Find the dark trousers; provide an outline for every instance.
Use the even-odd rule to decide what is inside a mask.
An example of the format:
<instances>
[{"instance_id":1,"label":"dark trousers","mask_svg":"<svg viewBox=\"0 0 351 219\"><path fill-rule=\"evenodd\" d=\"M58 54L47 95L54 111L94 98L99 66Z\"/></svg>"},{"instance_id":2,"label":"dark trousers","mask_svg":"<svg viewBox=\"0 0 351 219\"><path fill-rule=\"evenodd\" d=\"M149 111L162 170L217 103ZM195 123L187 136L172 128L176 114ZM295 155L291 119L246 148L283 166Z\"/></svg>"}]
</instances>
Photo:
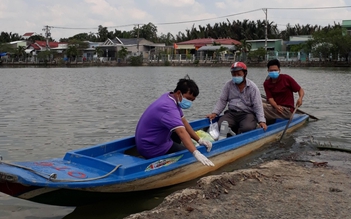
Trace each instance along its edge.
<instances>
[{"instance_id":1,"label":"dark trousers","mask_svg":"<svg viewBox=\"0 0 351 219\"><path fill-rule=\"evenodd\" d=\"M223 116L219 119L218 124L220 128L222 121L227 121L229 125L229 126L234 132L238 134L246 132L257 128L257 122L256 116L252 113L243 112L239 112L231 110L226 110L228 111L225 111Z\"/></svg>"},{"instance_id":2,"label":"dark trousers","mask_svg":"<svg viewBox=\"0 0 351 219\"><path fill-rule=\"evenodd\" d=\"M173 132L171 136L172 141L173 139L173 144L171 148L168 150L166 154L168 154L183 150L187 149L186 148L185 146L181 144L181 140L179 136L175 133L177 132Z\"/></svg>"}]
</instances>

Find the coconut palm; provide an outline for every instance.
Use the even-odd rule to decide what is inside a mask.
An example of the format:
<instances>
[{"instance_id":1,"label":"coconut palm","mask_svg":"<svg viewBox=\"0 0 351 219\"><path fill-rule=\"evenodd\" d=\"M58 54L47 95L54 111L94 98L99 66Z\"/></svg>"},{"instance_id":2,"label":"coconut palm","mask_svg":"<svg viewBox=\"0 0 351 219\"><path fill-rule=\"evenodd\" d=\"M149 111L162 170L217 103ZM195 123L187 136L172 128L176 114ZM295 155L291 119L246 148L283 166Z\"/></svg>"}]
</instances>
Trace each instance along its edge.
<instances>
[{"instance_id":1,"label":"coconut palm","mask_svg":"<svg viewBox=\"0 0 351 219\"><path fill-rule=\"evenodd\" d=\"M16 49L16 54L19 58L20 61L20 57L21 58L25 57L25 47L23 46L18 46Z\"/></svg>"},{"instance_id":2,"label":"coconut palm","mask_svg":"<svg viewBox=\"0 0 351 219\"><path fill-rule=\"evenodd\" d=\"M66 51L67 58L68 56L70 59L70 61L74 59L77 60L77 56L79 55L78 48L74 45L68 45L68 47Z\"/></svg>"},{"instance_id":3,"label":"coconut palm","mask_svg":"<svg viewBox=\"0 0 351 219\"><path fill-rule=\"evenodd\" d=\"M118 57L124 60L125 60L126 56L127 58L128 52L127 48L122 46L122 47L118 52Z\"/></svg>"},{"instance_id":4,"label":"coconut palm","mask_svg":"<svg viewBox=\"0 0 351 219\"><path fill-rule=\"evenodd\" d=\"M103 52L103 51L100 47L96 47L95 50L95 52L98 58L102 56Z\"/></svg>"},{"instance_id":5,"label":"coconut palm","mask_svg":"<svg viewBox=\"0 0 351 219\"><path fill-rule=\"evenodd\" d=\"M243 61L246 61L247 55L250 51L252 46L252 44L245 39L244 39L240 41L241 43L241 45L239 47L241 54L242 52L242 57Z\"/></svg>"}]
</instances>

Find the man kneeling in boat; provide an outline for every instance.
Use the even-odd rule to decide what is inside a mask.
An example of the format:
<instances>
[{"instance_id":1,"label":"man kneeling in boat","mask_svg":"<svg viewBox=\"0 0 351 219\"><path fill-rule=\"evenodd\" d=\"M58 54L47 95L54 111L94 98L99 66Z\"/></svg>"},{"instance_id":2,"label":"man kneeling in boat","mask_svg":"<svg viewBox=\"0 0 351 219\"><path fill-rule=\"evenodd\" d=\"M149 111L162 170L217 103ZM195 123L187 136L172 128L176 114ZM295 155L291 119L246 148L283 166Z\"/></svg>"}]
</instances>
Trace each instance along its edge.
<instances>
[{"instance_id":1,"label":"man kneeling in boat","mask_svg":"<svg viewBox=\"0 0 351 219\"><path fill-rule=\"evenodd\" d=\"M268 77L263 84L265 90L267 101L269 103L263 103L264 111L266 120L270 122L278 118L289 119L291 116L295 108L294 101L294 92L298 92L299 96L295 106L301 107L304 95L304 91L298 83L290 76L286 74L281 74L280 64L279 60L275 59L274 60L270 60L267 64Z\"/></svg>"},{"instance_id":2,"label":"man kneeling in boat","mask_svg":"<svg viewBox=\"0 0 351 219\"><path fill-rule=\"evenodd\" d=\"M187 109L191 107L192 103L199 94L199 89L195 82L188 77L180 79L174 92L165 93L149 106L142 115L137 125L135 136L137 149L140 154L147 159L187 149L194 155L196 159L205 165L210 166L215 166L212 162L197 150L192 141L191 138L198 142L201 145L206 145L208 153L212 147L212 142L201 139L192 128L184 116L182 109Z\"/></svg>"},{"instance_id":3,"label":"man kneeling in boat","mask_svg":"<svg viewBox=\"0 0 351 219\"><path fill-rule=\"evenodd\" d=\"M246 132L257 128L257 122L265 131L267 128L266 121L263 110L262 102L259 89L255 83L247 78L247 66L242 62L234 62L231 67L230 70L232 78L228 81L225 84L219 99L216 104L211 114L207 115L208 118L212 120L222 112L228 104L228 110L224 112L224 115L219 119L218 124L221 132L226 128L221 126L222 122L226 121L231 129L238 134Z\"/></svg>"}]
</instances>

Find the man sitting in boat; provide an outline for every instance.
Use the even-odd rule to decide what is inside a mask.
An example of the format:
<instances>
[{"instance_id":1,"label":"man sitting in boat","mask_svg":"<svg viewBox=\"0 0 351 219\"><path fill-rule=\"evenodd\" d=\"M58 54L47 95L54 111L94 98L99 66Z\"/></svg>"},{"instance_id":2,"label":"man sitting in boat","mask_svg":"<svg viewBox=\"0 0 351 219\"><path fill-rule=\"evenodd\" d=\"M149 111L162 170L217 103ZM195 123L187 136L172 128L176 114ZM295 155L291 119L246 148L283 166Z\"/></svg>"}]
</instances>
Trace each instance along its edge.
<instances>
[{"instance_id":1,"label":"man sitting in boat","mask_svg":"<svg viewBox=\"0 0 351 219\"><path fill-rule=\"evenodd\" d=\"M278 118L289 119L291 115L294 110L294 97L293 92L298 92L299 97L296 103L298 107L302 105L302 101L304 94L304 90L300 86L291 76L284 74L280 74L280 64L279 60L275 59L271 60L267 63L268 74L268 78L263 84L265 90L266 96L268 103L263 103L264 111L266 120L269 121L274 120Z\"/></svg>"},{"instance_id":2,"label":"man sitting in boat","mask_svg":"<svg viewBox=\"0 0 351 219\"><path fill-rule=\"evenodd\" d=\"M259 126L265 130L267 129L266 121L263 110L262 102L259 89L255 83L247 78L247 66L242 62L234 62L230 69L232 79L226 82L219 99L216 104L211 114L207 115L208 118L212 120L222 112L228 104L228 110L224 112L224 115L219 119L218 124L222 132L224 127L221 127L222 122L226 121L231 129L238 134L246 132L257 128L257 122Z\"/></svg>"},{"instance_id":3,"label":"man sitting in boat","mask_svg":"<svg viewBox=\"0 0 351 219\"><path fill-rule=\"evenodd\" d=\"M200 152L195 147L191 139L192 138L200 144L206 146L208 153L212 147L212 142L201 139L194 131L184 116L182 109L187 109L191 107L192 103L199 94L199 90L197 84L187 76L186 78L180 79L174 92L165 93L149 106L142 115L137 125L135 136L137 150L144 158L151 158L187 149L194 155L196 159L205 165L210 166L214 166L214 164Z\"/></svg>"}]
</instances>

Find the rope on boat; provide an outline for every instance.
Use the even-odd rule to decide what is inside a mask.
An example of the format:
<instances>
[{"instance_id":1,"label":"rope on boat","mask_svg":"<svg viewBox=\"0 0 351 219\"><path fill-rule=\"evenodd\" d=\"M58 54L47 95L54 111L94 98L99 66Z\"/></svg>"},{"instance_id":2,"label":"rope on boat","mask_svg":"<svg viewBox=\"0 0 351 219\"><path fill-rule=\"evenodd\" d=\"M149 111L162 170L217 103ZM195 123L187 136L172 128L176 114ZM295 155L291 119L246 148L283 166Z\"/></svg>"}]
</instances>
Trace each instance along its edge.
<instances>
[{"instance_id":1,"label":"rope on boat","mask_svg":"<svg viewBox=\"0 0 351 219\"><path fill-rule=\"evenodd\" d=\"M117 165L113 170L106 174L102 176L92 178L84 179L71 180L67 179L57 179L57 174L53 173L49 175L41 173L32 169L21 165L10 163L4 161L0 161L0 164L5 164L7 165L16 167L27 170L50 181L55 182L80 182L91 181L101 179L106 177L110 175L116 171L120 166L122 166L121 164Z\"/></svg>"}]
</instances>

